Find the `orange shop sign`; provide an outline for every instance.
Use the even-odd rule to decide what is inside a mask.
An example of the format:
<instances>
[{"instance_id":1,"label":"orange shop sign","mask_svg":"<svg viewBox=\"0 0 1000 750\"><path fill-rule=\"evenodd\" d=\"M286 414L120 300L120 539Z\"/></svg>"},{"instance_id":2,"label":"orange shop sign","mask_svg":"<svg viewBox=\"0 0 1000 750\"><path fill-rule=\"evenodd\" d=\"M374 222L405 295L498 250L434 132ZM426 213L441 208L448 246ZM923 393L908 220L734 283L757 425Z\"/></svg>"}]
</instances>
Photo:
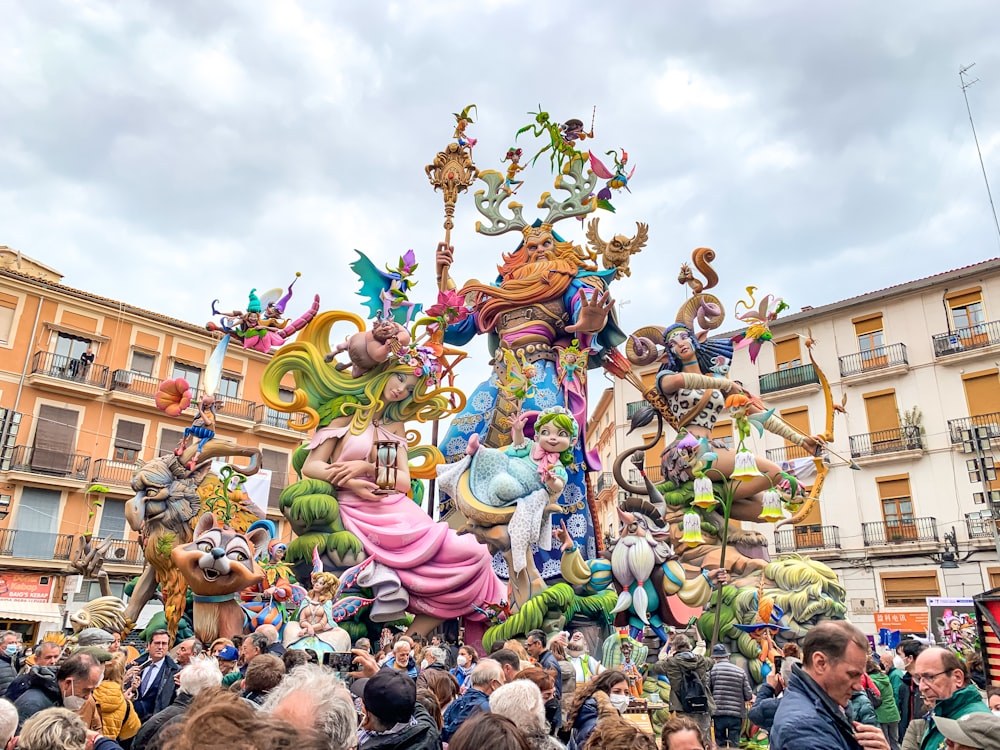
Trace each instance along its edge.
<instances>
[{"instance_id":1,"label":"orange shop sign","mask_svg":"<svg viewBox=\"0 0 1000 750\"><path fill-rule=\"evenodd\" d=\"M876 611L874 615L875 625L877 629L897 630L910 633L926 633L929 626L928 610L915 610L913 611L902 611L884 612Z\"/></svg>"},{"instance_id":2,"label":"orange shop sign","mask_svg":"<svg viewBox=\"0 0 1000 750\"><path fill-rule=\"evenodd\" d=\"M49 602L51 597L53 576L24 573L2 573L0 577L0 599L26 600L40 602Z\"/></svg>"}]
</instances>

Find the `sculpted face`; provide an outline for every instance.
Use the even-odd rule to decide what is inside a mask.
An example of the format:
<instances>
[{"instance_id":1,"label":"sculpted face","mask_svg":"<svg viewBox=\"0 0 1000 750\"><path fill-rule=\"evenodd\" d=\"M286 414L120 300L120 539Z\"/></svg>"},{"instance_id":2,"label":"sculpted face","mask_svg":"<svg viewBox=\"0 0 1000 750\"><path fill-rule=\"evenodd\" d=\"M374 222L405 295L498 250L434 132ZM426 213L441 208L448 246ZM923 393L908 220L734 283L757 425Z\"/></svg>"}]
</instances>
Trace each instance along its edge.
<instances>
[{"instance_id":1,"label":"sculpted face","mask_svg":"<svg viewBox=\"0 0 1000 750\"><path fill-rule=\"evenodd\" d=\"M667 344L671 351L681 360L690 359L694 352L694 344L691 336L689 332L683 329L678 329L670 334Z\"/></svg>"},{"instance_id":2,"label":"sculpted face","mask_svg":"<svg viewBox=\"0 0 1000 750\"><path fill-rule=\"evenodd\" d=\"M550 233L544 233L537 235L532 235L524 241L524 247L528 262L535 262L540 260L551 259L554 255L554 241Z\"/></svg>"},{"instance_id":3,"label":"sculpted face","mask_svg":"<svg viewBox=\"0 0 1000 750\"><path fill-rule=\"evenodd\" d=\"M538 431L535 438L545 451L552 453L560 453L571 448L571 435L567 430L557 427L554 423L550 422L543 425Z\"/></svg>"},{"instance_id":4,"label":"sculpted face","mask_svg":"<svg viewBox=\"0 0 1000 750\"><path fill-rule=\"evenodd\" d=\"M407 373L398 372L392 374L386 384L382 396L382 400L387 403L397 403L405 400L411 396L418 380L417 376L411 373Z\"/></svg>"}]
</instances>

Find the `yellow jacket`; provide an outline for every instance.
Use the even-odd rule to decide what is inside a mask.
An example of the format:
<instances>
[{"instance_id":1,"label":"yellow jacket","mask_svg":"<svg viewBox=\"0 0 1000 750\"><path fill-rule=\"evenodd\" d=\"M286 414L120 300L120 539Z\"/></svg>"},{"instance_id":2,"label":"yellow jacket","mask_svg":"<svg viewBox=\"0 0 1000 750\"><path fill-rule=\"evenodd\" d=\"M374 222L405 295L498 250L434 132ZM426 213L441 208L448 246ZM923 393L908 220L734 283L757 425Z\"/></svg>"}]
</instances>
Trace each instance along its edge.
<instances>
[{"instance_id":1,"label":"yellow jacket","mask_svg":"<svg viewBox=\"0 0 1000 750\"><path fill-rule=\"evenodd\" d=\"M140 719L130 701L126 700L123 693L121 684L105 679L95 690L93 695L100 709L103 727L103 734L112 739L130 739L136 735L141 725Z\"/></svg>"}]
</instances>

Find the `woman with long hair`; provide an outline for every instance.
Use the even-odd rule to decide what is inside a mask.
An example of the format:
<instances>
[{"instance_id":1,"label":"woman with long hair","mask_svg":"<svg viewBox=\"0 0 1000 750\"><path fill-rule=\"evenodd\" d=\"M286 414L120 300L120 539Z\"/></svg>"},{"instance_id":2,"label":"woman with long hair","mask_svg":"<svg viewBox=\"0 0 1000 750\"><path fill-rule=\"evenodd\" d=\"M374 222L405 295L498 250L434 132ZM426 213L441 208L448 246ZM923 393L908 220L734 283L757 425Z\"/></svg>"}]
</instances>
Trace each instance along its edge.
<instances>
[{"instance_id":1,"label":"woman with long hair","mask_svg":"<svg viewBox=\"0 0 1000 750\"><path fill-rule=\"evenodd\" d=\"M575 697L571 709L564 722L564 727L570 727L570 737L566 750L581 750L597 724L607 719L619 717L627 707L630 699L629 684L626 676L621 670L607 670L587 683L577 686Z\"/></svg>"},{"instance_id":2,"label":"woman with long hair","mask_svg":"<svg viewBox=\"0 0 1000 750\"><path fill-rule=\"evenodd\" d=\"M141 727L141 723L132 703L124 696L123 685L126 668L126 654L119 650L104 666L104 679L95 689L93 695L101 714L103 736L116 740L128 740L135 736Z\"/></svg>"},{"instance_id":3,"label":"woman with long hair","mask_svg":"<svg viewBox=\"0 0 1000 750\"><path fill-rule=\"evenodd\" d=\"M411 478L410 458L422 459L421 476L442 461L439 450L428 445L411 449L405 423L412 419L423 422L452 415L465 403L460 390L437 385L443 368L431 349L417 346L401 347L386 361L356 377L325 362L332 326L339 321L353 322L361 331L365 323L357 316L341 312L324 312L312 320L296 341L283 347L268 365L262 378L262 398L272 408L306 413L305 429L316 427L300 472L313 483L304 490L309 501L324 493L337 499L329 503L330 510L361 543L367 554L375 558L379 576L391 576L383 585L396 596L377 595L371 614L374 620L390 620L408 611L415 614L413 632L430 632L439 620L471 614L473 602L500 601L507 590L493 572L489 551L471 536L459 536L445 523L436 523L410 498ZM280 381L287 372L294 376L296 386L291 402L281 401ZM375 480L392 483L391 487L380 486Z\"/></svg>"},{"instance_id":4,"label":"woman with long hair","mask_svg":"<svg viewBox=\"0 0 1000 750\"><path fill-rule=\"evenodd\" d=\"M494 748L509 750L533 750L523 732L511 719L489 711L482 711L463 722L447 744L449 750L486 750Z\"/></svg>"},{"instance_id":5,"label":"woman with long hair","mask_svg":"<svg viewBox=\"0 0 1000 750\"><path fill-rule=\"evenodd\" d=\"M455 677L459 684L461 693L464 693L471 685L471 674L473 669L478 662L479 658L477 650L471 645L465 644L460 647L457 659L457 666L451 670L451 674Z\"/></svg>"}]
</instances>

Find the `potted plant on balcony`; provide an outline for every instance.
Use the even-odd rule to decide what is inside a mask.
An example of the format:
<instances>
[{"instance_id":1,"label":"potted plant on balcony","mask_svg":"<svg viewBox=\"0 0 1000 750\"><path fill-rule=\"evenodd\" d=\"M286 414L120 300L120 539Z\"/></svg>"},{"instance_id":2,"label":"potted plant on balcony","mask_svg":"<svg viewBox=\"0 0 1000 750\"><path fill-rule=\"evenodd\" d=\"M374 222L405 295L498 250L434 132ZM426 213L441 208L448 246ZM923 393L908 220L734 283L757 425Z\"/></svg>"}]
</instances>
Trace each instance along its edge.
<instances>
[{"instance_id":1,"label":"potted plant on balcony","mask_svg":"<svg viewBox=\"0 0 1000 750\"><path fill-rule=\"evenodd\" d=\"M899 415L902 434L902 441L906 450L921 450L924 446L925 429L923 423L923 416L922 412L918 406L913 406L912 408L903 412Z\"/></svg>"}]
</instances>

